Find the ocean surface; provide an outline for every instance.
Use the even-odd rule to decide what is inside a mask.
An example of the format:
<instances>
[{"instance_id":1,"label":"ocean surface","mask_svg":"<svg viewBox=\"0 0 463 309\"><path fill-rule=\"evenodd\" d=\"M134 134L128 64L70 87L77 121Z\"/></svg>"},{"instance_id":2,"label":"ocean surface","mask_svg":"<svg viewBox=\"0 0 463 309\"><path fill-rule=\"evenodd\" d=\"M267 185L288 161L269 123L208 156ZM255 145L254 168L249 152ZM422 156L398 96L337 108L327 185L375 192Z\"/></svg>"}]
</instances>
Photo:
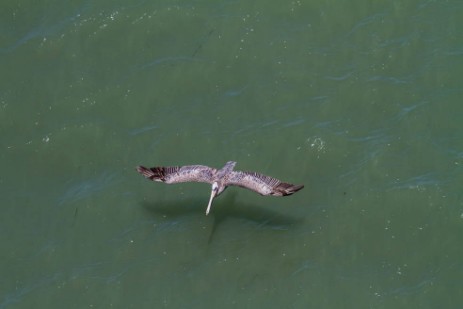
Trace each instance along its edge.
<instances>
[{"instance_id":1,"label":"ocean surface","mask_svg":"<svg viewBox=\"0 0 463 309\"><path fill-rule=\"evenodd\" d=\"M401 1L177 1L3 0L0 6L0 308L46 308L463 308L463 2L423 0ZM219 168L229 160L238 161L236 169L255 171L306 187L301 192L285 198L263 197L245 189L230 188L215 200L210 215L204 216L211 185L196 183L169 185L147 181L134 170L136 165L155 166L202 164Z\"/></svg>"}]
</instances>

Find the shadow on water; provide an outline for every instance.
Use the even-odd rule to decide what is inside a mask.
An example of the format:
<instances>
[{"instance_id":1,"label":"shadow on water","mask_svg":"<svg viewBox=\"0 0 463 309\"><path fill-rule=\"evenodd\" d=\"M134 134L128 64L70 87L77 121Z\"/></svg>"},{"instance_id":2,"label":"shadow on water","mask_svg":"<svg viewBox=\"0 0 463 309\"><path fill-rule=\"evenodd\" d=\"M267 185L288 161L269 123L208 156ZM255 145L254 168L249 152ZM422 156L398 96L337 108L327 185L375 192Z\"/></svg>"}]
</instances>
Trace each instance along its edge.
<instances>
[{"instance_id":1,"label":"shadow on water","mask_svg":"<svg viewBox=\"0 0 463 309\"><path fill-rule=\"evenodd\" d=\"M303 221L303 219L273 211L254 204L236 201L237 192L228 192L225 197L215 199L210 212L208 216L213 218L214 222L209 239L210 244L213 236L220 227L222 223L229 219L237 219L255 224L257 229L288 230ZM196 199L185 199L181 201L163 203L147 202L148 201L141 202L142 207L152 214L174 217L182 217L193 214L204 213L207 205L207 198L203 199L194 198Z\"/></svg>"}]
</instances>

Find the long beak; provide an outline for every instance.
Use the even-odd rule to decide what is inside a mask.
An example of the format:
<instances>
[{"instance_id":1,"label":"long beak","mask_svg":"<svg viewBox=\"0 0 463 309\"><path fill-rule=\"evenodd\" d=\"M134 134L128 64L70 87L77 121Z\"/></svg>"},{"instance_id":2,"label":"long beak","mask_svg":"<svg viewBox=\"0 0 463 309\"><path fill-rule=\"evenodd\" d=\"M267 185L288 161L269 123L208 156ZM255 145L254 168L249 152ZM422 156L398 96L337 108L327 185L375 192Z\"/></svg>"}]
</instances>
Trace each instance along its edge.
<instances>
[{"instance_id":1,"label":"long beak","mask_svg":"<svg viewBox=\"0 0 463 309\"><path fill-rule=\"evenodd\" d=\"M216 190L212 190L210 198L206 211L206 215L208 215L208 213L209 213L212 202L215 196L217 191Z\"/></svg>"}]
</instances>

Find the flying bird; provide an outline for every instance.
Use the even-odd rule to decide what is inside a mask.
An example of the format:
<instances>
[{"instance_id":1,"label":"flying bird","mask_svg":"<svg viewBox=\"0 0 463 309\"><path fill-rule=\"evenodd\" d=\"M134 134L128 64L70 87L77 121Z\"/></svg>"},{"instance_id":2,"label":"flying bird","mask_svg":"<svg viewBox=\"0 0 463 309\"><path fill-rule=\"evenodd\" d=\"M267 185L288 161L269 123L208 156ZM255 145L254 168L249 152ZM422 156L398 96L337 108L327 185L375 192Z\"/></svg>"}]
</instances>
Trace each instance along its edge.
<instances>
[{"instance_id":1,"label":"flying bird","mask_svg":"<svg viewBox=\"0 0 463 309\"><path fill-rule=\"evenodd\" d=\"M302 189L305 185L295 185L283 182L277 179L254 172L242 171L233 171L236 164L234 161L228 161L222 169L216 169L211 167L200 165L157 167L147 168L143 166L137 166L136 170L146 178L153 181L162 182L169 184L187 182L202 182L212 184L212 189L209 202L206 211L206 216L209 213L213 199L218 196L229 186L237 186L254 191L262 195L281 196L288 196Z\"/></svg>"}]
</instances>

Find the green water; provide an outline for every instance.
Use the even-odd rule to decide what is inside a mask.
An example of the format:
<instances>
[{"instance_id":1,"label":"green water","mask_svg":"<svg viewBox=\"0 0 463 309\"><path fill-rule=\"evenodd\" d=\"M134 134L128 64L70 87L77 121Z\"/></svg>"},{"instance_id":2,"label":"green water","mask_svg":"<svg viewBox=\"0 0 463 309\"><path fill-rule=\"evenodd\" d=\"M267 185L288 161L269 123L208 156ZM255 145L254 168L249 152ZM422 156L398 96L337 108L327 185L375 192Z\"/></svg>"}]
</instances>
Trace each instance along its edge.
<instances>
[{"instance_id":1,"label":"green water","mask_svg":"<svg viewBox=\"0 0 463 309\"><path fill-rule=\"evenodd\" d=\"M285 3L236 1L3 1L0 5L0 204L0 308L463 308L463 123L462 84L463 64L463 3L459 1L296 1ZM201 164L220 167L228 160L238 161L237 169L256 171L306 186L303 190L288 198L263 197L244 189L231 188L215 201L209 217L204 215L211 187L204 184L167 185L149 182L136 173L134 166Z\"/></svg>"}]
</instances>

